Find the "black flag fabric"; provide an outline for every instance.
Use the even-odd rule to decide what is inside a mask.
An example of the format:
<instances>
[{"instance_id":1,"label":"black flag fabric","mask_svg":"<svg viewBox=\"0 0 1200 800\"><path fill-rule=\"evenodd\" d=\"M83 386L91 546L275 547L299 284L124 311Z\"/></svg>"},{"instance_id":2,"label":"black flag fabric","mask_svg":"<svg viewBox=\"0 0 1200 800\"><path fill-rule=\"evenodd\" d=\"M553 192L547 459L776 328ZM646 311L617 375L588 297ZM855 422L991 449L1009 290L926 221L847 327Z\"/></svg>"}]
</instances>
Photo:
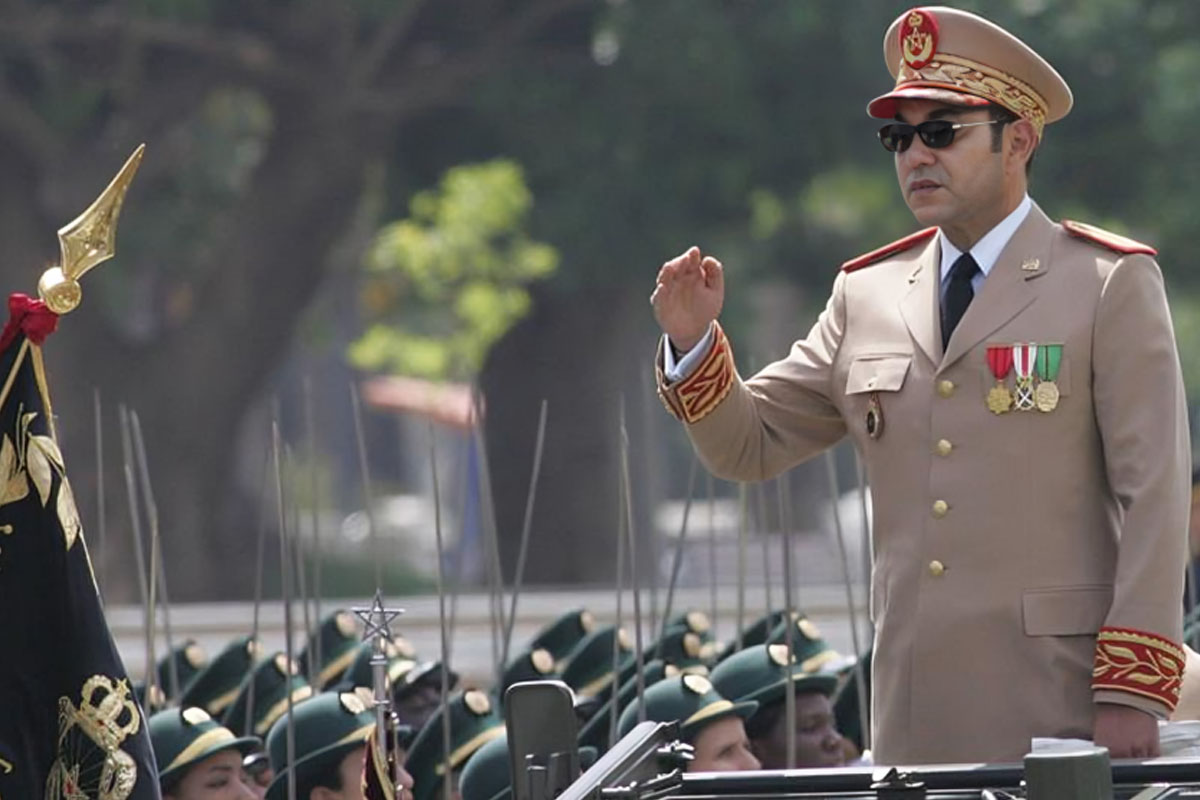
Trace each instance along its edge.
<instances>
[{"instance_id":1,"label":"black flag fabric","mask_svg":"<svg viewBox=\"0 0 1200 800\"><path fill-rule=\"evenodd\" d=\"M156 767L145 722L106 623L78 515L57 441L39 345L54 328L58 318L41 301L14 294L9 301L10 319L0 335L0 513L0 797L4 800L156 800L160 797Z\"/></svg>"}]
</instances>

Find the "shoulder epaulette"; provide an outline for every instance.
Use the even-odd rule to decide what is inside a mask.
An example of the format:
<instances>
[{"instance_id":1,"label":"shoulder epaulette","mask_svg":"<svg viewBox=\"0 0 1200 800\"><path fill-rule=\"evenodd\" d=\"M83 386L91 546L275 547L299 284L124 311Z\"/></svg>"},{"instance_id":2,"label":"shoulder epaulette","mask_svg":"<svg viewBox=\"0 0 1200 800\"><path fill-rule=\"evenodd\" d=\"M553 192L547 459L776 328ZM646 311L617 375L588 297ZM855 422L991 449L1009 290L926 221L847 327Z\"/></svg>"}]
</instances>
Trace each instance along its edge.
<instances>
[{"instance_id":1,"label":"shoulder epaulette","mask_svg":"<svg viewBox=\"0 0 1200 800\"><path fill-rule=\"evenodd\" d=\"M1147 254L1153 256L1159 252L1153 247L1088 224L1070 220L1063 220L1061 224L1066 231L1072 236L1094 242L1118 253L1125 254Z\"/></svg>"},{"instance_id":2,"label":"shoulder epaulette","mask_svg":"<svg viewBox=\"0 0 1200 800\"><path fill-rule=\"evenodd\" d=\"M878 262L888 257L907 250L937 233L938 227L931 227L904 237L889 244L845 262L841 267L841 271L850 272Z\"/></svg>"}]
</instances>

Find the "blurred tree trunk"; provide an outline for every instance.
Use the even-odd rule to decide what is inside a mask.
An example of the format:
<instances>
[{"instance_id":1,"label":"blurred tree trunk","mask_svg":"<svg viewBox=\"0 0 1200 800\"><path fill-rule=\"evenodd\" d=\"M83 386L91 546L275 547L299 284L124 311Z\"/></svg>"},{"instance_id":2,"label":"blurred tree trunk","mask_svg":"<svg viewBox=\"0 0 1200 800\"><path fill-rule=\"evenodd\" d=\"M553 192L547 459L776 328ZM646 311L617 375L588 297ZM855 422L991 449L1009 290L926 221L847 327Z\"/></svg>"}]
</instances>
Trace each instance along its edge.
<instances>
[{"instance_id":1,"label":"blurred tree trunk","mask_svg":"<svg viewBox=\"0 0 1200 800\"><path fill-rule=\"evenodd\" d=\"M652 375L655 334L644 294L620 287L590 292L586 302L537 302L530 316L512 329L491 351L481 381L487 400L487 440L506 583L514 576L534 455L539 408L543 397L548 403L546 436L525 576L525 583L614 582L619 514L620 405L625 400L641 586L648 586L655 542L651 526L653 508L660 496L661 476L655 474L653 427L666 412L644 403ZM629 588L630 572L626 566L625 585Z\"/></svg>"}]
</instances>

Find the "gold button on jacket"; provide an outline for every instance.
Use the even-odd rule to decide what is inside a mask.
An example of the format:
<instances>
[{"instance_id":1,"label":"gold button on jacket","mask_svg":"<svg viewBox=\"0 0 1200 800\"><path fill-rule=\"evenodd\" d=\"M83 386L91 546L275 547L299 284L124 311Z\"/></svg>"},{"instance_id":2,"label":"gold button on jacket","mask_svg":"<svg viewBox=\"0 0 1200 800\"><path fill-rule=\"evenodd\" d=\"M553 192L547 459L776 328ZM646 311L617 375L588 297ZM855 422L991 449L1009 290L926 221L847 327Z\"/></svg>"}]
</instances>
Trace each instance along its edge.
<instances>
[{"instance_id":1,"label":"gold button on jacket","mask_svg":"<svg viewBox=\"0 0 1200 800\"><path fill-rule=\"evenodd\" d=\"M936 451L939 455L945 457L950 455L953 449L952 443L946 439L942 439L937 442Z\"/></svg>"},{"instance_id":2,"label":"gold button on jacket","mask_svg":"<svg viewBox=\"0 0 1200 800\"><path fill-rule=\"evenodd\" d=\"M943 575L945 571L945 565L940 561L934 560L929 563L929 573L935 577L939 577Z\"/></svg>"},{"instance_id":3,"label":"gold button on jacket","mask_svg":"<svg viewBox=\"0 0 1200 800\"><path fill-rule=\"evenodd\" d=\"M708 467L721 478L743 481L770 479L850 435L872 475L874 567L870 609L877 630L873 674L876 764L1020 761L1034 735L1091 738L1095 701L1118 702L1165 715L1166 704L1134 691L1091 690L1097 633L1101 627L1127 628L1180 642L1190 487L1190 447L1183 387L1161 273L1151 255L1120 252L1070 233L1034 206L1002 251L942 353L938 297L940 247L934 234L859 269L837 273L827 306L807 335L776 361L745 381L736 373L735 348L722 336L700 367L704 381L658 382L665 402L696 411L686 429ZM1060 342L1059 401L1055 410L993 414L985 403L996 381L988 369L987 346L1024 342ZM953 565L954 580L928 580L932 547L940 563ZM873 402L886 422L876 439L868 435L866 419ZM955 446L952 460L929 452L942 435ZM937 498L953 505L953 514L935 520L928 511Z\"/></svg>"}]
</instances>

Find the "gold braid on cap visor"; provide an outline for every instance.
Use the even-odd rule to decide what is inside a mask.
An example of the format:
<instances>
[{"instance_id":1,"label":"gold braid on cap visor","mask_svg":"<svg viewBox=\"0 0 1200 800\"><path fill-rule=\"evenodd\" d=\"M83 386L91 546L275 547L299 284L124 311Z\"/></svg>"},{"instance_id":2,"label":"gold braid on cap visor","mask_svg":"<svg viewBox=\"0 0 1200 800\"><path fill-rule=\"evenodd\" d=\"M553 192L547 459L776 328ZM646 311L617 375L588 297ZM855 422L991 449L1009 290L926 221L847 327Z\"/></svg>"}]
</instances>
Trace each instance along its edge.
<instances>
[{"instance_id":1,"label":"gold braid on cap visor","mask_svg":"<svg viewBox=\"0 0 1200 800\"><path fill-rule=\"evenodd\" d=\"M971 60L938 52L932 61L920 70L915 70L902 60L897 75L896 90L912 84L960 91L986 99L1011 111L1032 123L1040 140L1043 132L1049 105L1031 86L1008 74Z\"/></svg>"}]
</instances>

